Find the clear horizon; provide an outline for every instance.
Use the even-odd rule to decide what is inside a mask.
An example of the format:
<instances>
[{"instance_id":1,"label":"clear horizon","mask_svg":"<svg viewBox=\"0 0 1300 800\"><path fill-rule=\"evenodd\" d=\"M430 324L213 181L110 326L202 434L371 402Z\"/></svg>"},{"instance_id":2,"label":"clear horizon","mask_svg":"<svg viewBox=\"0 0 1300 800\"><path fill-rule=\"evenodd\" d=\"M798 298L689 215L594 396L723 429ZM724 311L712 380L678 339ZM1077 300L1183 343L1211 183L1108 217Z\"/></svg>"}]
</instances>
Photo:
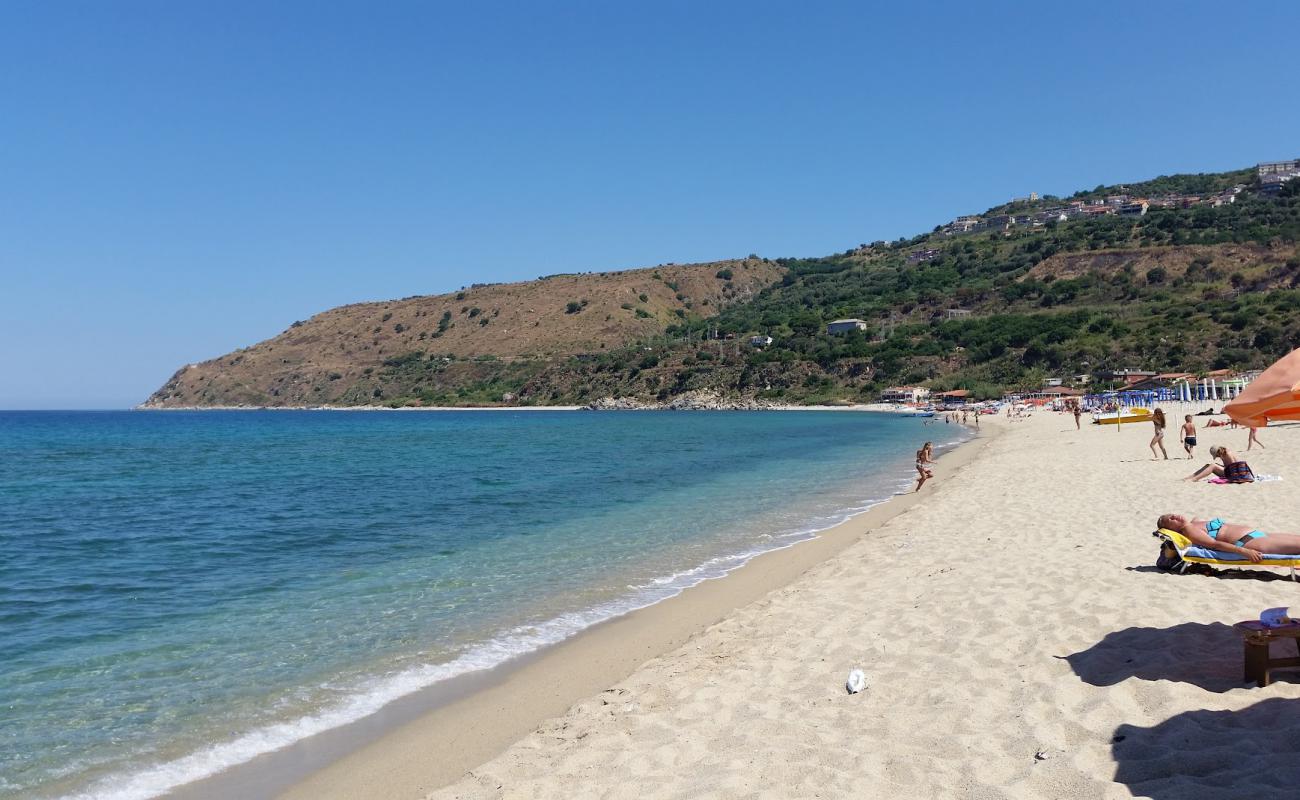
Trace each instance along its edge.
<instances>
[{"instance_id":1,"label":"clear horizon","mask_svg":"<svg viewBox=\"0 0 1300 800\"><path fill-rule=\"evenodd\" d=\"M1033 192L1053 195L1180 172L1217 172L1300 155L1292 59L1269 38L1300 23L1300 8L1278 2L1229 9L1210 3L1093 4L1085 17L1065 8L978 8L930 3L902 9L819 2L792 9L770 3L478 5L324 3L189 5L84 3L5 5L0 15L0 261L6 290L0 294L0 409L125 408L142 401L179 367L262 341L299 320L341 304L452 291L471 283L528 280L547 273L609 270L745 256L812 256L928 231L937 224Z\"/></svg>"}]
</instances>

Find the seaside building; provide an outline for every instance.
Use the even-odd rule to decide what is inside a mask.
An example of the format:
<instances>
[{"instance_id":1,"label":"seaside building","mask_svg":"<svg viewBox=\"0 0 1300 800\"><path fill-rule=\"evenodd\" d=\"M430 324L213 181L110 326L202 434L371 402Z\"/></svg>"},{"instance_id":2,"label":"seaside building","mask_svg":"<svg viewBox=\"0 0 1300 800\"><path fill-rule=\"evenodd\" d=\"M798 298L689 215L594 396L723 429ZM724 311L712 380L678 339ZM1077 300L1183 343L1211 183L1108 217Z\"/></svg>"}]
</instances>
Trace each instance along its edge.
<instances>
[{"instance_id":1,"label":"seaside building","mask_svg":"<svg viewBox=\"0 0 1300 800\"><path fill-rule=\"evenodd\" d=\"M1047 386L1037 391L1027 393L1023 395L1024 399L1041 399L1050 400L1061 399L1067 397L1079 397L1085 394L1083 390L1060 386Z\"/></svg>"},{"instance_id":2,"label":"seaside building","mask_svg":"<svg viewBox=\"0 0 1300 800\"><path fill-rule=\"evenodd\" d=\"M831 335L845 333L854 330L858 330L865 331L869 325L864 321L859 319L842 319L833 321L827 324L827 333Z\"/></svg>"},{"instance_id":3,"label":"seaside building","mask_svg":"<svg viewBox=\"0 0 1300 800\"><path fill-rule=\"evenodd\" d=\"M1127 387L1157 375L1154 371L1130 370L1123 370L1099 371L1094 374L1099 380L1123 382Z\"/></svg>"},{"instance_id":4,"label":"seaside building","mask_svg":"<svg viewBox=\"0 0 1300 800\"><path fill-rule=\"evenodd\" d=\"M1179 383L1195 378L1191 373L1162 373L1131 383L1128 388L1136 390L1145 390L1172 387Z\"/></svg>"},{"instance_id":5,"label":"seaside building","mask_svg":"<svg viewBox=\"0 0 1300 800\"><path fill-rule=\"evenodd\" d=\"M925 401L930 395L930 390L924 387L908 386L901 387L891 387L882 391L881 397L883 402L908 403L917 403Z\"/></svg>"},{"instance_id":6,"label":"seaside building","mask_svg":"<svg viewBox=\"0 0 1300 800\"><path fill-rule=\"evenodd\" d=\"M968 400L970 394L968 390L953 390L939 393L935 396L946 405L964 405Z\"/></svg>"}]
</instances>

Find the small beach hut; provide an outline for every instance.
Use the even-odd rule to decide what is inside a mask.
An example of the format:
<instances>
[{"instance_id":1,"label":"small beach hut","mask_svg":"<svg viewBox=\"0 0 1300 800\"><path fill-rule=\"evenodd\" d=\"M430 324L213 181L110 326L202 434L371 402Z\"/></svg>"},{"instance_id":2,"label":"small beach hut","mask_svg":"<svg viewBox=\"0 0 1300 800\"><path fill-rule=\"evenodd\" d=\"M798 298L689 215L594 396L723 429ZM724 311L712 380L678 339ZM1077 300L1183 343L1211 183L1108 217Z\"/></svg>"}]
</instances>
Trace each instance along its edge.
<instances>
[{"instance_id":1,"label":"small beach hut","mask_svg":"<svg viewBox=\"0 0 1300 800\"><path fill-rule=\"evenodd\" d=\"M1249 427L1265 427L1269 420L1300 420L1300 349L1296 349L1272 365L1250 383L1230 402L1223 409L1234 421Z\"/></svg>"}]
</instances>

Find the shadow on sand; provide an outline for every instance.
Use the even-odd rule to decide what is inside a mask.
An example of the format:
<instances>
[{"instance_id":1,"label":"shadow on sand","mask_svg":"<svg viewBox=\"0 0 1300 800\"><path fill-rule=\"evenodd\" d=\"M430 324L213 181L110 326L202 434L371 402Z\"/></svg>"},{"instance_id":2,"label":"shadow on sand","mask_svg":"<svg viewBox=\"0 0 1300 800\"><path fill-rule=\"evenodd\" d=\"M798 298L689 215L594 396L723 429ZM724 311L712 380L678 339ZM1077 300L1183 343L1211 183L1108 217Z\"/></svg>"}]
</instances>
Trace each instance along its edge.
<instances>
[{"instance_id":1,"label":"shadow on sand","mask_svg":"<svg viewBox=\"0 0 1300 800\"><path fill-rule=\"evenodd\" d=\"M1112 752L1116 765L1115 781L1126 785L1133 795L1158 800L1227 800L1231 798L1279 798L1300 796L1300 704L1300 700L1272 698L1238 711L1186 711L1149 728L1120 724L1113 737Z\"/></svg>"},{"instance_id":2,"label":"shadow on sand","mask_svg":"<svg viewBox=\"0 0 1300 800\"><path fill-rule=\"evenodd\" d=\"M1209 577L1222 580L1286 581L1293 582L1288 573L1259 568L1212 567L1207 565L1198 565L1198 571L1188 572L1176 577ZM1133 572L1140 572L1166 574L1163 570L1151 565L1125 568ZM1199 567L1204 567L1204 571L1200 571Z\"/></svg>"},{"instance_id":3,"label":"shadow on sand","mask_svg":"<svg viewBox=\"0 0 1300 800\"><path fill-rule=\"evenodd\" d=\"M1112 686L1130 678L1151 681L1164 680L1191 684L1212 692L1223 692L1248 685L1243 677L1243 646L1241 637L1228 624L1188 622L1168 628L1151 628L1133 627L1109 634L1088 649L1063 657L1082 680L1094 686ZM1276 680L1290 680L1295 673L1282 672L1276 675ZM1286 655L1292 655L1295 651L1289 648Z\"/></svg>"}]
</instances>

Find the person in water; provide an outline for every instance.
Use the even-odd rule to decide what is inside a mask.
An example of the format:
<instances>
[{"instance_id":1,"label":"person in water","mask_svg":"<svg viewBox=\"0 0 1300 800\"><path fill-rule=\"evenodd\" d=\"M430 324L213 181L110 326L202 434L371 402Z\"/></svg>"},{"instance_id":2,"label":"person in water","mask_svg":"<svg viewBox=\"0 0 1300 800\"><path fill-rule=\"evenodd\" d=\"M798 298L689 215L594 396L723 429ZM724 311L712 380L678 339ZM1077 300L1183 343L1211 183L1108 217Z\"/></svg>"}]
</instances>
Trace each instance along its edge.
<instances>
[{"instance_id":1,"label":"person in water","mask_svg":"<svg viewBox=\"0 0 1300 800\"><path fill-rule=\"evenodd\" d=\"M918 473L918 479L916 487L914 491L918 492L926 481L933 477L933 471L927 466L934 463L932 455L932 443L927 441L920 450L916 451L916 466Z\"/></svg>"},{"instance_id":2,"label":"person in water","mask_svg":"<svg viewBox=\"0 0 1300 800\"><path fill-rule=\"evenodd\" d=\"M1229 483L1250 483L1255 481L1255 477L1249 465L1244 461L1237 459L1233 453L1223 446L1212 446L1209 451L1211 456L1221 462L1222 466L1212 463L1206 465L1184 480L1195 482L1207 477L1212 474L1218 477L1226 479Z\"/></svg>"},{"instance_id":3,"label":"person in water","mask_svg":"<svg viewBox=\"0 0 1300 800\"><path fill-rule=\"evenodd\" d=\"M1153 414L1154 435L1152 439L1148 444L1153 454L1153 459L1157 456L1156 447L1158 446L1161 454L1165 460L1169 460L1163 442L1166 426L1166 418L1162 409L1156 408Z\"/></svg>"},{"instance_id":4,"label":"person in water","mask_svg":"<svg viewBox=\"0 0 1300 800\"><path fill-rule=\"evenodd\" d=\"M1267 533L1249 525L1226 522L1220 518L1203 519L1177 514L1164 514L1157 519L1157 527L1180 533L1198 546L1222 552L1237 553L1256 563L1261 561L1261 554L1300 555L1300 534L1286 533Z\"/></svg>"},{"instance_id":5,"label":"person in water","mask_svg":"<svg viewBox=\"0 0 1300 800\"><path fill-rule=\"evenodd\" d=\"M1185 422L1181 428L1183 436L1182 438L1184 449L1190 461L1194 456L1194 449L1197 443L1197 430L1191 415L1189 414L1185 416Z\"/></svg>"}]
</instances>

